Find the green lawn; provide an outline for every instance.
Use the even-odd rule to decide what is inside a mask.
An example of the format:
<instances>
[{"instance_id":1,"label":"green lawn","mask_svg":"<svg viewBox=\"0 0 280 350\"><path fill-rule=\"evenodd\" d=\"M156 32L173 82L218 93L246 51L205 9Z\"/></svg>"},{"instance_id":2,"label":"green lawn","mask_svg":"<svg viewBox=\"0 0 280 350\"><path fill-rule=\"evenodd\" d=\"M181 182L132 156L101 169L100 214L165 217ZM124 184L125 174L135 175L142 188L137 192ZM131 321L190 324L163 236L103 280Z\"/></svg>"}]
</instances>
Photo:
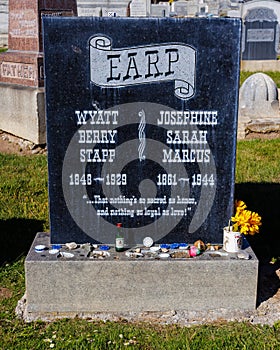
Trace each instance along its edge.
<instances>
[{"instance_id":1,"label":"green lawn","mask_svg":"<svg viewBox=\"0 0 280 350\"><path fill-rule=\"evenodd\" d=\"M247 323L223 323L189 327L167 326L143 323L136 324L123 322L91 322L84 320L63 320L51 323L37 322L26 324L16 318L14 312L16 304L24 292L24 257L37 231L48 230L47 169L46 157L41 155L26 157L0 154L0 214L1 250L0 261L3 265L0 270L0 349L80 349L182 349L248 349L252 350L265 349L280 349L280 322L275 323L274 327L254 325ZM280 151L280 139L274 140L255 140L238 142L237 151L236 182L236 197L244 200L250 209L257 211L263 216L264 225L259 235L252 237L251 244L255 246L257 253L266 258L278 257L279 233L280 171L279 167Z\"/></svg>"},{"instance_id":2,"label":"green lawn","mask_svg":"<svg viewBox=\"0 0 280 350\"><path fill-rule=\"evenodd\" d=\"M280 88L280 72L274 71L267 71L262 73L266 74L272 78L272 79L275 83L278 88ZM242 85L245 80L250 76L253 74L258 73L256 72L241 71L240 74L240 85Z\"/></svg>"}]
</instances>

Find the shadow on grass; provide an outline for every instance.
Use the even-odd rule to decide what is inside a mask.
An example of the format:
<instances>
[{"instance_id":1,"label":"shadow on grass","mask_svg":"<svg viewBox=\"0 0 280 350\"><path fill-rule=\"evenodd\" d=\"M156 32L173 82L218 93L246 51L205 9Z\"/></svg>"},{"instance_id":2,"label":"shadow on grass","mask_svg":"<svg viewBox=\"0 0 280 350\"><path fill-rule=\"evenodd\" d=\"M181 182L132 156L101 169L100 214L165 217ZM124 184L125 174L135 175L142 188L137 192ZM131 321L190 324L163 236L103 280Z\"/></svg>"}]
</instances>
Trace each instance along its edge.
<instances>
[{"instance_id":1,"label":"shadow on grass","mask_svg":"<svg viewBox=\"0 0 280 350\"><path fill-rule=\"evenodd\" d=\"M20 256L27 253L35 237L36 233L42 231L44 222L43 221L27 219L10 219L8 220L0 220L0 244L1 248L0 261L0 266L7 262L10 262L15 260Z\"/></svg>"},{"instance_id":2,"label":"shadow on grass","mask_svg":"<svg viewBox=\"0 0 280 350\"><path fill-rule=\"evenodd\" d=\"M262 218L262 225L259 233L253 236L246 236L246 237L260 261L268 261L272 258L280 257L280 211L279 207L280 203L280 184L264 183L265 184L255 183L242 183L240 184L236 184L235 189L235 198L243 200L247 205L248 209L257 212Z\"/></svg>"},{"instance_id":3,"label":"shadow on grass","mask_svg":"<svg viewBox=\"0 0 280 350\"><path fill-rule=\"evenodd\" d=\"M258 306L263 302L274 296L278 291L280 287L280 282L279 277L276 273L276 272L280 267L280 263L276 262L275 264L264 263L260 263L259 270L258 281L257 302L257 306Z\"/></svg>"},{"instance_id":4,"label":"shadow on grass","mask_svg":"<svg viewBox=\"0 0 280 350\"><path fill-rule=\"evenodd\" d=\"M262 225L259 233L253 236L246 236L250 244L257 256L260 262L259 272L257 305L266 300L272 297L276 294L280 287L280 283L279 278L276 273L280 266L280 211L279 207L280 201L280 184L275 184L265 183L261 184L257 183L243 183L235 185L235 198L243 200L247 205L248 209L257 212L262 218ZM269 263L272 258L279 258L277 262L274 264Z\"/></svg>"}]
</instances>

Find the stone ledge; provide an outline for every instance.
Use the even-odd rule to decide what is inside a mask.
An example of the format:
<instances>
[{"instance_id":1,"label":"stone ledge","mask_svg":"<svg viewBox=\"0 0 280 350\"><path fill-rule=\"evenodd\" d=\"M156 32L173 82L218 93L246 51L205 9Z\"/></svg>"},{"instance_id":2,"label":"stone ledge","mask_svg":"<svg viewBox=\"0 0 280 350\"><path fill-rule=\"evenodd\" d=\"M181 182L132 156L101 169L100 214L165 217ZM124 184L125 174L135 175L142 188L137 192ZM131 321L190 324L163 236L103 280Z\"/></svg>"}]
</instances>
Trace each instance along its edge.
<instances>
[{"instance_id":1,"label":"stone ledge","mask_svg":"<svg viewBox=\"0 0 280 350\"><path fill-rule=\"evenodd\" d=\"M0 129L4 131L30 141L37 145L46 143L45 105L44 98L44 88L38 88L28 87L3 83L0 83Z\"/></svg>"},{"instance_id":2,"label":"stone ledge","mask_svg":"<svg viewBox=\"0 0 280 350\"><path fill-rule=\"evenodd\" d=\"M224 257L212 257L206 253L192 259L142 260L136 260L120 257L120 259L90 260L77 254L73 259L58 258L46 252L39 254L34 251L35 245L42 244L50 246L49 235L45 233L38 233L30 250L25 262L26 282L26 306L23 317L27 320L48 319L107 313L117 314L152 312L163 314L172 311L176 312L220 309L246 311L255 310L256 306L258 270L258 260L250 247L245 248L251 256L251 260L239 260L234 253Z\"/></svg>"},{"instance_id":3,"label":"stone ledge","mask_svg":"<svg viewBox=\"0 0 280 350\"><path fill-rule=\"evenodd\" d=\"M262 72L271 71L280 71L280 61L278 60L242 60L241 63L241 68L240 66L241 71L245 71L254 72L258 71Z\"/></svg>"},{"instance_id":4,"label":"stone ledge","mask_svg":"<svg viewBox=\"0 0 280 350\"><path fill-rule=\"evenodd\" d=\"M250 137L255 138L266 136L270 136L270 138L275 138L280 137L280 118L272 118L254 119L254 120L247 118L240 118L238 122L238 139L245 139Z\"/></svg>"}]
</instances>

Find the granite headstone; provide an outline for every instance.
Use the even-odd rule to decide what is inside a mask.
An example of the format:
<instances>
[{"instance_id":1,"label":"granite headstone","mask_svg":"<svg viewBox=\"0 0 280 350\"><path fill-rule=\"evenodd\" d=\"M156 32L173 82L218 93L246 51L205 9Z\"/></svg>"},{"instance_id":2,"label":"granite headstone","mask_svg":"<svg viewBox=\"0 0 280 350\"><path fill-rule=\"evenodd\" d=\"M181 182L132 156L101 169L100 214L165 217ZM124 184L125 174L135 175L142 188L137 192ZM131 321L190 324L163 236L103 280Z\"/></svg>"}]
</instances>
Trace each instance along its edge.
<instances>
[{"instance_id":1,"label":"granite headstone","mask_svg":"<svg viewBox=\"0 0 280 350\"><path fill-rule=\"evenodd\" d=\"M52 243L63 243L73 241L78 243L91 242L114 243L116 224L121 221L127 244L132 245L142 242L144 237L149 236L156 242L193 242L199 238L207 242L222 242L222 232L232 213L233 208L238 99L239 66L241 31L240 19L148 18L50 18L44 18L44 42L45 58L50 217Z\"/></svg>"},{"instance_id":2,"label":"granite headstone","mask_svg":"<svg viewBox=\"0 0 280 350\"><path fill-rule=\"evenodd\" d=\"M243 60L277 60L277 52L279 41L279 29L277 16L273 9L261 7L257 7L247 11L248 13L245 18L244 23L243 41L242 56Z\"/></svg>"}]
</instances>

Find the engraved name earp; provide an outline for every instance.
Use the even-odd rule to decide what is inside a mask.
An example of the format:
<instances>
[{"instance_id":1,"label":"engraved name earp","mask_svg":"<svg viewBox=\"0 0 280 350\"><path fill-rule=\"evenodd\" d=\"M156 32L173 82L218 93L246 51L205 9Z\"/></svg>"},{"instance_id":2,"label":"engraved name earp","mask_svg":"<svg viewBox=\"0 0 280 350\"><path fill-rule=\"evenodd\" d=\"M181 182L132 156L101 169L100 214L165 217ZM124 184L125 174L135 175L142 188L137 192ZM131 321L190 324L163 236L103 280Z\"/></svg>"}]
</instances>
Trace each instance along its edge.
<instances>
[{"instance_id":1,"label":"engraved name earp","mask_svg":"<svg viewBox=\"0 0 280 350\"><path fill-rule=\"evenodd\" d=\"M174 90L177 97L181 99L189 99L194 95L195 89L195 79L196 53L195 49L188 45L184 44L172 43L156 45L141 46L130 48L112 49L112 42L110 38L98 35L93 37L90 42L91 81L98 86L110 88L138 84L142 84L163 81L169 81L174 80L175 84Z\"/></svg>"}]
</instances>

